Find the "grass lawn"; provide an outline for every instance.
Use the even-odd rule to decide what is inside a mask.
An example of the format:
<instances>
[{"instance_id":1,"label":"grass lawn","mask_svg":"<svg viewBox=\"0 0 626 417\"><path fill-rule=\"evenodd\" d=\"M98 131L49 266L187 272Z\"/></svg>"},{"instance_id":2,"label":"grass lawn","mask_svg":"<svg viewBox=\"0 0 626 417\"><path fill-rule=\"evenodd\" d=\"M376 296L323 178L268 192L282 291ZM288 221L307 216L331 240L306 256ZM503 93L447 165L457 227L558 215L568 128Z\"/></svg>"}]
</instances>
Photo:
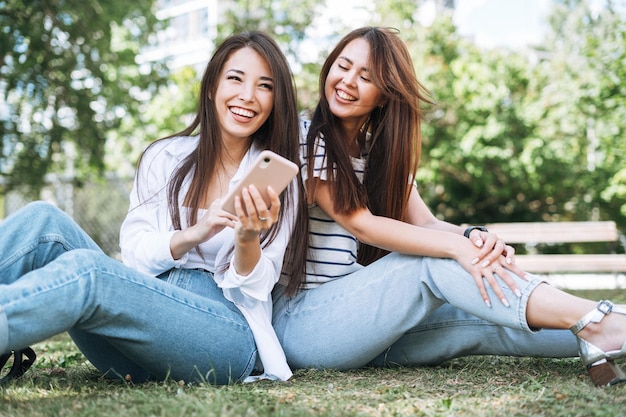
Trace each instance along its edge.
<instances>
[{"instance_id":1,"label":"grass lawn","mask_svg":"<svg viewBox=\"0 0 626 417\"><path fill-rule=\"evenodd\" d=\"M96 370L87 363L66 334L33 346L38 354L38 362L23 378L0 389L0 416L61 416L169 416L504 416L625 416L626 404L626 384L601 389L593 387L579 359L544 359L483 356L455 359L439 367L364 369L345 372L310 370L297 371L291 381L284 383L266 381L250 384L215 387L201 384L192 385L171 381L136 385L124 382L113 382L102 379ZM626 304L626 290L575 291L593 299L608 298Z\"/></svg>"}]
</instances>

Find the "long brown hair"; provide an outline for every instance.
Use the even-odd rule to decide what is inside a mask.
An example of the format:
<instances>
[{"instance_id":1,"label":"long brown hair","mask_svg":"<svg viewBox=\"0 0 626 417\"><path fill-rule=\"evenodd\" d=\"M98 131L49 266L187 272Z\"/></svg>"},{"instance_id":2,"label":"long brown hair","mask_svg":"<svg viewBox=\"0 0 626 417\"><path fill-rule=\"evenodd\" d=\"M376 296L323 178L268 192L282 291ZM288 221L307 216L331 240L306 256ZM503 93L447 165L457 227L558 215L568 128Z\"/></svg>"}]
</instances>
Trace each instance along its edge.
<instances>
[{"instance_id":1,"label":"long brown hair","mask_svg":"<svg viewBox=\"0 0 626 417\"><path fill-rule=\"evenodd\" d=\"M315 142L320 135L324 136L329 187L334 201L334 210L340 213L349 213L366 206L373 214L401 220L405 219L411 187L410 179L415 177L419 161L421 142L420 124L423 116L421 107L423 103L432 103L429 92L417 79L410 54L394 28L364 27L352 31L341 39L324 62L319 79L320 100L313 114L307 140L308 178L313 178ZM369 72L372 81L382 94L384 105L374 109L360 131L363 138L346 138L338 118L332 114L325 93L325 83L331 68L345 47L352 41L361 38L370 45ZM350 140L357 139L363 142L366 134L370 135L371 143L362 185L358 180L352 166L347 144ZM366 265L387 254L384 250L360 243L358 254L359 263Z\"/></svg>"},{"instance_id":2,"label":"long brown hair","mask_svg":"<svg viewBox=\"0 0 626 417\"><path fill-rule=\"evenodd\" d=\"M183 136L199 135L199 141L196 149L187 156L172 174L167 186L168 206L174 229L181 230L181 221L179 204L181 189L186 179L191 178L189 189L183 199L189 207L186 224L195 225L203 198L207 193L211 178L215 173L214 167L221 163L220 158L224 147L217 113L213 102L209 97L215 97L221 72L225 64L233 53L243 48L251 48L267 61L272 73L274 98L272 111L265 123L251 135L250 141L255 143L261 149L269 149L299 164L298 142L299 126L295 84L287 60L274 40L268 35L259 31L249 31L230 36L219 45L207 65L201 82L197 112L191 124L181 131L153 142L150 146L162 140ZM280 223L286 214L295 212L291 243L285 255L285 264L291 267L289 275L294 282L289 288L293 291L298 285L305 268L308 230L307 209L302 181L298 181L297 189L292 183L280 196L281 206L278 221L265 233L261 235L262 245L266 246L276 237ZM299 203L296 207L296 199Z\"/></svg>"}]
</instances>

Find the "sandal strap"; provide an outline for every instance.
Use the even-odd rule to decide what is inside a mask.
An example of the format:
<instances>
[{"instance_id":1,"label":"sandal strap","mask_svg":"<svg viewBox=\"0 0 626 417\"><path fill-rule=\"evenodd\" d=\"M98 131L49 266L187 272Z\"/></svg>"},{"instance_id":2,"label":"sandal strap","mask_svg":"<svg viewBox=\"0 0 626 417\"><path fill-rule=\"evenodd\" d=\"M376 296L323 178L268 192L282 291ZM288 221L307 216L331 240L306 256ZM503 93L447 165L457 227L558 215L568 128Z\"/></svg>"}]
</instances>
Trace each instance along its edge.
<instances>
[{"instance_id":1,"label":"sandal strap","mask_svg":"<svg viewBox=\"0 0 626 417\"><path fill-rule=\"evenodd\" d=\"M623 309L615 307L613 303L607 300L601 300L594 309L585 315L577 322L570 328L573 334L577 334L586 326L591 322L596 323L600 322L604 317L613 311L621 313L626 315L626 311L622 312Z\"/></svg>"},{"instance_id":2,"label":"sandal strap","mask_svg":"<svg viewBox=\"0 0 626 417\"><path fill-rule=\"evenodd\" d=\"M612 311L613 313L617 313L621 314L626 315L626 308L625 308L618 306L613 306Z\"/></svg>"}]
</instances>

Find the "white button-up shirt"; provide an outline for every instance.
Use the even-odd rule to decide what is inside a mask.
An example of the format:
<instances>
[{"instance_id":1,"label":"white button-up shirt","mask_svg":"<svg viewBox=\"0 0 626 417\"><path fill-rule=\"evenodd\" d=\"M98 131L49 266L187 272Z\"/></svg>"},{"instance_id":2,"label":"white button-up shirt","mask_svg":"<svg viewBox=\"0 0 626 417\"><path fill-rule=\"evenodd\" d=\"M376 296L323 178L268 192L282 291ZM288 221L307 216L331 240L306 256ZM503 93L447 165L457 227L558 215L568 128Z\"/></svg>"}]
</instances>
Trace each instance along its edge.
<instances>
[{"instance_id":1,"label":"white button-up shirt","mask_svg":"<svg viewBox=\"0 0 626 417\"><path fill-rule=\"evenodd\" d=\"M285 213L279 232L272 243L263 248L260 260L251 273L245 276L237 274L230 258L230 267L223 272L215 266L224 265L234 243L234 229L226 228L200 246L204 259L196 253L195 248L179 259L173 259L170 249L170 241L174 233L167 201L167 188L171 175L177 167L197 146L199 138L195 136L168 139L158 142L147 150L140 165L130 197L130 209L122 225L120 233L121 258L126 265L146 274L156 276L173 268L203 268L213 273L216 281L227 299L233 302L245 316L252 330L265 374L269 378L287 380L292 375L281 346L271 324L272 310L271 291L279 278L285 250L293 229L295 213ZM253 145L244 157L230 184L231 188L241 179L261 150ZM186 180L181 189L179 205L181 213L181 221L185 227L186 210L182 203L190 182Z\"/></svg>"}]
</instances>

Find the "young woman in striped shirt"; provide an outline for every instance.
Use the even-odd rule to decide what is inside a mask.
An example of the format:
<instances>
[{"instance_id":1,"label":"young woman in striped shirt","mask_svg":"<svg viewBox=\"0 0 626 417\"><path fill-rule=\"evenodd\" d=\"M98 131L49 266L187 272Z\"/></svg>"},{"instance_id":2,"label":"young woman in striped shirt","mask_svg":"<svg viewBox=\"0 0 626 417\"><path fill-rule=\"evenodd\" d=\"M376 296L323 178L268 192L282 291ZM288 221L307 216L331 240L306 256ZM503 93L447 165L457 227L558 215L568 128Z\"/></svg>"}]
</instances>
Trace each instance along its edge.
<instances>
[{"instance_id":1,"label":"young woman in striped shirt","mask_svg":"<svg viewBox=\"0 0 626 417\"><path fill-rule=\"evenodd\" d=\"M305 279L299 289L295 283L275 289L273 323L291 366L346 369L372 365L435 365L458 356L486 354L522 356L565 357L580 355L596 385L614 384L626 379L614 359L626 356L626 308L604 301L599 303L569 295L526 273L515 265L514 250L495 235L481 228L465 229L437 219L425 205L414 182L419 157L421 104L429 101L428 94L416 78L410 55L394 30L368 27L352 31L338 43L323 65L320 80L321 97L310 122L303 122L301 145L302 170L309 205L310 251Z\"/></svg>"}]
</instances>

